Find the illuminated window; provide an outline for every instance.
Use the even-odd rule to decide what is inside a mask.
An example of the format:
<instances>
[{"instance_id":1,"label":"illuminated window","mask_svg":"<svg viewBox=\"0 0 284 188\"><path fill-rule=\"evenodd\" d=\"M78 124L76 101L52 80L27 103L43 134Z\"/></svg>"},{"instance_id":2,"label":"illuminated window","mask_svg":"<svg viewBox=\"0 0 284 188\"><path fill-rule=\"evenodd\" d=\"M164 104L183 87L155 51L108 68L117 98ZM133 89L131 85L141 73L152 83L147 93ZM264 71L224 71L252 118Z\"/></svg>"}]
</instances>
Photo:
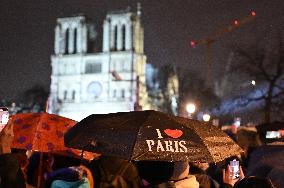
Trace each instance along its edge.
<instances>
[{"instance_id":1,"label":"illuminated window","mask_svg":"<svg viewBox=\"0 0 284 188\"><path fill-rule=\"evenodd\" d=\"M114 88L113 93L113 98L116 98L116 94L117 92Z\"/></svg>"},{"instance_id":2,"label":"illuminated window","mask_svg":"<svg viewBox=\"0 0 284 188\"><path fill-rule=\"evenodd\" d=\"M72 100L75 100L75 95L76 93L74 89L72 92Z\"/></svg>"},{"instance_id":3,"label":"illuminated window","mask_svg":"<svg viewBox=\"0 0 284 188\"><path fill-rule=\"evenodd\" d=\"M67 29L65 35L65 54L68 54L69 42L69 29Z\"/></svg>"},{"instance_id":4,"label":"illuminated window","mask_svg":"<svg viewBox=\"0 0 284 188\"><path fill-rule=\"evenodd\" d=\"M63 99L66 100L67 98L67 91L65 89L64 94L64 95Z\"/></svg>"},{"instance_id":5,"label":"illuminated window","mask_svg":"<svg viewBox=\"0 0 284 188\"><path fill-rule=\"evenodd\" d=\"M117 45L118 35L118 31L117 26L115 26L114 31L114 50L117 50Z\"/></svg>"},{"instance_id":6,"label":"illuminated window","mask_svg":"<svg viewBox=\"0 0 284 188\"><path fill-rule=\"evenodd\" d=\"M126 34L126 28L124 24L122 27L122 49L124 52L125 48L125 44L126 40L125 42Z\"/></svg>"},{"instance_id":7,"label":"illuminated window","mask_svg":"<svg viewBox=\"0 0 284 188\"><path fill-rule=\"evenodd\" d=\"M75 29L74 32L74 44L73 42L74 46L73 45L74 48L74 53L77 53L77 29Z\"/></svg>"},{"instance_id":8,"label":"illuminated window","mask_svg":"<svg viewBox=\"0 0 284 188\"><path fill-rule=\"evenodd\" d=\"M121 98L125 98L125 90L123 88L121 91Z\"/></svg>"}]
</instances>

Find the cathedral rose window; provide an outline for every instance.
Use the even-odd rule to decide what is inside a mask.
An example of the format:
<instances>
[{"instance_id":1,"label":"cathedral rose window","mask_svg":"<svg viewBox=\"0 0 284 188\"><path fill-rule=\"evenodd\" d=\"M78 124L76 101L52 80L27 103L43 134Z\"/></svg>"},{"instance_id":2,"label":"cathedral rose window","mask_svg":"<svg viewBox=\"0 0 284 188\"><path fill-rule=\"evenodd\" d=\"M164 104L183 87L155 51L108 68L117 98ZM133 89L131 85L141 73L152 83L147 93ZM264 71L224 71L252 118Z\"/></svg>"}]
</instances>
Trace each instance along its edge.
<instances>
[{"instance_id":1,"label":"cathedral rose window","mask_svg":"<svg viewBox=\"0 0 284 188\"><path fill-rule=\"evenodd\" d=\"M95 97L95 98L100 96L102 92L102 88L103 90L101 83L97 82L98 81L94 81L92 82L88 85L87 90L88 94L89 94L94 97Z\"/></svg>"}]
</instances>

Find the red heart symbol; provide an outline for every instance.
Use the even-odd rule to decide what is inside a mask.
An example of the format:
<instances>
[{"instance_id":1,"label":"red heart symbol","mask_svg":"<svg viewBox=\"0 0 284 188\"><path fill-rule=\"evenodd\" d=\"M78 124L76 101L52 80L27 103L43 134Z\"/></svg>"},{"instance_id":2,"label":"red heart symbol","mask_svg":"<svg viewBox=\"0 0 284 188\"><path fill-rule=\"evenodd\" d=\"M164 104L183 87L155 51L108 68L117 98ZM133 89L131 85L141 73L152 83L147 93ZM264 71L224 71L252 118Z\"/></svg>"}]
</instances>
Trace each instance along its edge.
<instances>
[{"instance_id":1,"label":"red heart symbol","mask_svg":"<svg viewBox=\"0 0 284 188\"><path fill-rule=\"evenodd\" d=\"M169 129L164 130L164 132L169 136L173 138L178 138L184 133L180 130L176 129L175 130Z\"/></svg>"}]
</instances>

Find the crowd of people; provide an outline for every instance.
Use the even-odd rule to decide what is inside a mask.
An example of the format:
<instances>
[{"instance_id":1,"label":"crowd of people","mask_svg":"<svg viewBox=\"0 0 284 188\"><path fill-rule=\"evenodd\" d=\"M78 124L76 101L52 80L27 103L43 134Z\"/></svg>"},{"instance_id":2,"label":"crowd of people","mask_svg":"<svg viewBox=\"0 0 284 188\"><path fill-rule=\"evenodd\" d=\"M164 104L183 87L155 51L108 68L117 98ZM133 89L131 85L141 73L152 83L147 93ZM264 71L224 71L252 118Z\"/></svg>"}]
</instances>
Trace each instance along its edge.
<instances>
[{"instance_id":1,"label":"crowd of people","mask_svg":"<svg viewBox=\"0 0 284 188\"><path fill-rule=\"evenodd\" d=\"M251 146L245 145L243 147L246 152L241 158L234 156L219 164L199 163L194 163L186 161L171 162L163 161L129 161L109 156L102 155L91 161L86 161L82 159L72 158L65 156L61 156L49 153L42 153L11 149L11 144L13 140L13 127L6 127L0 134L0 188L30 188L34 187L45 188L105 188L109 187L126 188L138 188L142 187L151 188L238 188L271 188L276 187L268 177L262 176L246 176ZM232 176L231 169L228 163L234 159L240 161L239 176L237 177Z\"/></svg>"}]
</instances>

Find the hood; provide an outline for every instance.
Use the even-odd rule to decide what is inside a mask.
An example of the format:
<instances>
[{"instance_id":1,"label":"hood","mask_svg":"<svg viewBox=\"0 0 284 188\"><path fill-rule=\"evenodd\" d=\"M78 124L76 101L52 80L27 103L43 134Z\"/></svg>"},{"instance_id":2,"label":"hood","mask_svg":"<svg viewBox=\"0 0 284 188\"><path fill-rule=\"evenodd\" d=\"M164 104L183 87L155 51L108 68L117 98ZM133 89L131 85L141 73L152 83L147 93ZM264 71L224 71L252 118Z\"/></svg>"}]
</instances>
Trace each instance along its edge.
<instances>
[{"instance_id":1,"label":"hood","mask_svg":"<svg viewBox=\"0 0 284 188\"><path fill-rule=\"evenodd\" d=\"M199 188L199 184L198 181L197 181L195 176L191 175L190 175L186 178L175 182L175 184L176 188Z\"/></svg>"}]
</instances>

